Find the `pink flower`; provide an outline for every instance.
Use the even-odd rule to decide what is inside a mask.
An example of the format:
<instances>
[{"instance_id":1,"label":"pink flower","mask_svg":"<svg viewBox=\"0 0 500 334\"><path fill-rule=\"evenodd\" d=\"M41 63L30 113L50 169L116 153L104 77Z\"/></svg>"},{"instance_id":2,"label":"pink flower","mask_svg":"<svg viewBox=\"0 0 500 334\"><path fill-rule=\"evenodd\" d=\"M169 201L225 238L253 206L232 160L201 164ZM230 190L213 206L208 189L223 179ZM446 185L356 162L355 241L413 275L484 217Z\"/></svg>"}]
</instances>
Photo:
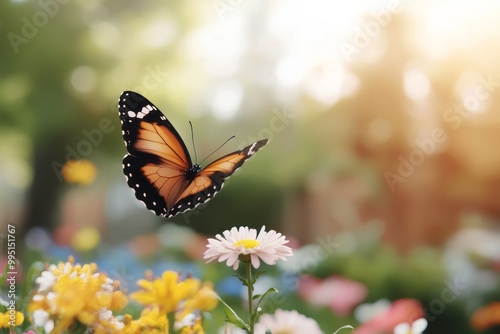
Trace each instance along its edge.
<instances>
[{"instance_id":1,"label":"pink flower","mask_svg":"<svg viewBox=\"0 0 500 334\"><path fill-rule=\"evenodd\" d=\"M420 302L414 299L399 299L392 303L389 309L377 315L373 318L360 326L352 334L371 334L379 332L392 332L396 326L402 323L412 323L416 320L424 316L424 312Z\"/></svg>"},{"instance_id":2,"label":"pink flower","mask_svg":"<svg viewBox=\"0 0 500 334\"><path fill-rule=\"evenodd\" d=\"M305 276L301 278L298 290L299 295L305 300L312 305L321 306L328 306L333 312L342 316L346 316L350 314L355 306L364 300L367 294L367 289L363 284L337 276L331 276L325 279L320 279L309 276Z\"/></svg>"},{"instance_id":3,"label":"pink flower","mask_svg":"<svg viewBox=\"0 0 500 334\"><path fill-rule=\"evenodd\" d=\"M27 331L29 332L22 333L25 334L37 334L32 330Z\"/></svg>"}]
</instances>

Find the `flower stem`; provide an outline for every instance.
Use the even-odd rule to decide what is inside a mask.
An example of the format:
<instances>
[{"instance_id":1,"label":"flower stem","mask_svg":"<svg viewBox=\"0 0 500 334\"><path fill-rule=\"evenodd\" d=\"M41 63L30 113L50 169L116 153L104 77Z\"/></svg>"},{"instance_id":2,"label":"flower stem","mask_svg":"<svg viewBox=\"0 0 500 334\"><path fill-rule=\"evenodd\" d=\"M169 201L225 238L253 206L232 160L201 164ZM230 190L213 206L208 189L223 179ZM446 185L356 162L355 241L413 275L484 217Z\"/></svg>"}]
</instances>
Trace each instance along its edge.
<instances>
[{"instance_id":1,"label":"flower stem","mask_svg":"<svg viewBox=\"0 0 500 334\"><path fill-rule=\"evenodd\" d=\"M168 324L168 333L174 333L175 314L174 312L169 312L168 314L167 312Z\"/></svg>"},{"instance_id":2,"label":"flower stem","mask_svg":"<svg viewBox=\"0 0 500 334\"><path fill-rule=\"evenodd\" d=\"M246 265L247 282L248 294L248 299L249 319L250 333L248 334L254 334L254 320L255 318L253 312L254 314L253 307L253 286L251 269L252 267L251 263L245 263Z\"/></svg>"}]
</instances>

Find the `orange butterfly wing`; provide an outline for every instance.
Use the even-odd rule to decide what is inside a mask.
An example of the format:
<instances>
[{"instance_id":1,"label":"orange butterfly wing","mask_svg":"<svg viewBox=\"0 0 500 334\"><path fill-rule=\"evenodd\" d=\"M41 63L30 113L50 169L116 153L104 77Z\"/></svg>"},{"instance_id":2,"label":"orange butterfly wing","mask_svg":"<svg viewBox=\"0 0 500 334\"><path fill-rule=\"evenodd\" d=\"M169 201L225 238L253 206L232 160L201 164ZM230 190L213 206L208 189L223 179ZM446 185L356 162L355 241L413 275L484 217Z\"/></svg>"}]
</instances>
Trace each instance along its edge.
<instances>
[{"instance_id":1,"label":"orange butterfly wing","mask_svg":"<svg viewBox=\"0 0 500 334\"><path fill-rule=\"evenodd\" d=\"M206 202L212 198L222 189L225 179L232 175L248 159L267 143L268 139L263 139L244 148L226 155L218 159L211 163L199 172L179 197L178 202L171 211L174 216L178 211L182 212L187 208L193 208L202 203Z\"/></svg>"},{"instance_id":2,"label":"orange butterfly wing","mask_svg":"<svg viewBox=\"0 0 500 334\"><path fill-rule=\"evenodd\" d=\"M164 216L176 202L179 196L191 182L185 178L185 172L192 167L191 159L183 141L173 126L159 110L148 100L139 94L132 92L125 92L120 96L119 105L119 114L122 124L122 132L128 153L123 160L123 170L128 184L135 192L136 197L157 215Z\"/></svg>"}]
</instances>

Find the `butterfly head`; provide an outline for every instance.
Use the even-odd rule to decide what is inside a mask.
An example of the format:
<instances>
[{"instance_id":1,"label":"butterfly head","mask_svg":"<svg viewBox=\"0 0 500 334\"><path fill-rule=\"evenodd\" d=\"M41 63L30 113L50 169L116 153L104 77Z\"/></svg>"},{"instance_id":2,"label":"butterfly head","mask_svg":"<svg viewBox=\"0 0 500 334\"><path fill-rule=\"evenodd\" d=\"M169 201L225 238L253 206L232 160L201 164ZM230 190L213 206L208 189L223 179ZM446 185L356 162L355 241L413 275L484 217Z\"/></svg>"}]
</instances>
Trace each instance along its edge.
<instances>
[{"instance_id":1,"label":"butterfly head","mask_svg":"<svg viewBox=\"0 0 500 334\"><path fill-rule=\"evenodd\" d=\"M201 166L198 164L194 164L193 166L189 168L186 172L186 179L192 181L201 170Z\"/></svg>"}]
</instances>

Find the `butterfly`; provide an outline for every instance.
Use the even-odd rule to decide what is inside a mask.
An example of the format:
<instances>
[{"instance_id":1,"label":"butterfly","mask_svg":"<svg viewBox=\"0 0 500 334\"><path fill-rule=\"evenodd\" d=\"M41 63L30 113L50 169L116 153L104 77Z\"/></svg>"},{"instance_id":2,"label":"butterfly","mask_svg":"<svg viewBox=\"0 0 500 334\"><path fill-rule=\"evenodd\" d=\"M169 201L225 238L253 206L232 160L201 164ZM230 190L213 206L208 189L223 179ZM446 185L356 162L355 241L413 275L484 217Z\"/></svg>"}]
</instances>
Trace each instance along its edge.
<instances>
[{"instance_id":1,"label":"butterfly","mask_svg":"<svg viewBox=\"0 0 500 334\"><path fill-rule=\"evenodd\" d=\"M214 161L203 168L198 164L193 164L189 153L184 142L174 127L159 109L145 97L132 91L126 91L121 94L118 104L119 115L122 127L122 133L128 153L123 157L123 171L127 179L127 183L135 192L136 198L145 204L147 208L159 216L170 218L180 213L193 209L197 206L210 200L222 189L225 179L232 175L244 162L252 156L267 143L268 139L263 139L241 149L228 154Z\"/></svg>"}]
</instances>

